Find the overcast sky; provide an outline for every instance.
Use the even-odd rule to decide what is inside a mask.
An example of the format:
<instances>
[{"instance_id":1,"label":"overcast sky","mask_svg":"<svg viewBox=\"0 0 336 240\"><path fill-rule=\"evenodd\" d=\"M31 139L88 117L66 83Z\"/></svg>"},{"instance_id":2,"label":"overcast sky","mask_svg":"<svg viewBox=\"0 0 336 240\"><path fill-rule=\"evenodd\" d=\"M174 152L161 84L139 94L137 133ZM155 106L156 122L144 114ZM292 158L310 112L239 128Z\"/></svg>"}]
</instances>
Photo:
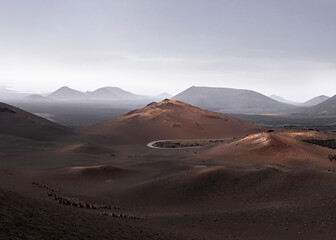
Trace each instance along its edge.
<instances>
[{"instance_id":1,"label":"overcast sky","mask_svg":"<svg viewBox=\"0 0 336 240\"><path fill-rule=\"evenodd\" d=\"M85 91L105 86L117 86L138 94L157 94L163 92L175 94L193 85L241 88L255 90L267 95L276 94L292 100L304 101L317 95L325 94L330 96L336 94L336 0L163 0L59 0L55 1L37 0L0 0L0 84L22 91L43 92L52 91L64 85Z\"/></svg>"}]
</instances>

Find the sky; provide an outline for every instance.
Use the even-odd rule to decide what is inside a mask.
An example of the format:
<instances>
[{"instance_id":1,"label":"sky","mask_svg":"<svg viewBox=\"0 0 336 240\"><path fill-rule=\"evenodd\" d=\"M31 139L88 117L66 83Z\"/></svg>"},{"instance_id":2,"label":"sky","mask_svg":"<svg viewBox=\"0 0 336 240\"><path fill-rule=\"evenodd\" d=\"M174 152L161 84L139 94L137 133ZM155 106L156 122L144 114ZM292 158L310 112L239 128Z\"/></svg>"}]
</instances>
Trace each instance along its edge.
<instances>
[{"instance_id":1,"label":"sky","mask_svg":"<svg viewBox=\"0 0 336 240\"><path fill-rule=\"evenodd\" d=\"M165 92L176 94L191 86L229 87L254 90L267 95L275 94L296 101L304 101L321 94L332 96L336 94L336 0L151 0L59 0L55 1L37 0L0 0L0 85L13 90L31 92L51 92L64 85L83 91L92 90L106 86L116 86L138 94L153 95Z\"/></svg>"}]
</instances>

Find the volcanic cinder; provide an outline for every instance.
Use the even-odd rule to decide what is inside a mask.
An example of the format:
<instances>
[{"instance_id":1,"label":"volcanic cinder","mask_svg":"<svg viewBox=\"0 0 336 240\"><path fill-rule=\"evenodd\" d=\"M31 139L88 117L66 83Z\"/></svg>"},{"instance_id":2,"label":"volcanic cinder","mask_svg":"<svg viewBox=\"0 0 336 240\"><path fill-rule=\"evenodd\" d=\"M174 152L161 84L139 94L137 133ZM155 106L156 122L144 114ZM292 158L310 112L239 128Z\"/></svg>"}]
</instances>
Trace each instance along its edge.
<instances>
[{"instance_id":1,"label":"volcanic cinder","mask_svg":"<svg viewBox=\"0 0 336 240\"><path fill-rule=\"evenodd\" d=\"M105 122L77 129L62 126L6 104L0 104L0 239L259 239L303 239L307 240L324 239L334 239L336 232L335 227L336 155L336 140L333 134L310 130L285 130L273 131L236 118L198 108L178 100L165 100L158 103L152 103L141 109L135 110L121 117ZM148 142L170 140L175 143L172 148L148 147Z\"/></svg>"},{"instance_id":2,"label":"volcanic cinder","mask_svg":"<svg viewBox=\"0 0 336 240\"><path fill-rule=\"evenodd\" d=\"M204 139L228 137L234 137L243 136L252 133L261 131L262 128L244 121L218 113L213 112L201 109L177 100L170 100L166 99L159 103L153 102L142 109L131 111L127 115L102 123L85 128L83 131L95 136L103 137L105 141L110 141L116 143L147 143L151 141L162 139Z\"/></svg>"}]
</instances>

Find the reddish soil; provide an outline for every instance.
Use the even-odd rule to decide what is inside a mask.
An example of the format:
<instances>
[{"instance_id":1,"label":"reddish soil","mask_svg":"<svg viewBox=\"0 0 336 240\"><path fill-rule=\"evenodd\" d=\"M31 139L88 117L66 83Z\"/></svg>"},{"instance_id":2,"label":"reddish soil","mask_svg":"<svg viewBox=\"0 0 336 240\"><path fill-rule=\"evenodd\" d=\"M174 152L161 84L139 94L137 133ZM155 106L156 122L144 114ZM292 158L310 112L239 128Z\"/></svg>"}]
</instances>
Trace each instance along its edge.
<instances>
[{"instance_id":1,"label":"reddish soil","mask_svg":"<svg viewBox=\"0 0 336 240\"><path fill-rule=\"evenodd\" d=\"M159 103L153 103L142 109L133 111L122 117L106 122L85 128L81 132L88 134L96 141L103 142L107 142L117 144L133 144L138 143L144 144L153 141L163 139L204 139L219 138L241 136L261 131L262 128L247 122L235 118L201 109L179 101L173 100L166 100Z\"/></svg>"},{"instance_id":2,"label":"reddish soil","mask_svg":"<svg viewBox=\"0 0 336 240\"><path fill-rule=\"evenodd\" d=\"M301 141L305 139L325 140L332 138L329 134L313 131L293 130L267 133L254 125L233 118L199 109L177 101L165 101L158 104L152 104L141 110L137 110L124 117L77 131L77 135L60 135L56 139L45 141L32 139L15 131L0 131L0 239L214 239L280 240L285 239L323 240L336 239L336 168L327 156L334 155L336 150ZM218 142L192 149L155 149L145 146L149 141L163 139L206 139L236 137L230 141ZM29 126L30 120L22 116L23 126ZM0 114L14 114L6 111Z\"/></svg>"}]
</instances>

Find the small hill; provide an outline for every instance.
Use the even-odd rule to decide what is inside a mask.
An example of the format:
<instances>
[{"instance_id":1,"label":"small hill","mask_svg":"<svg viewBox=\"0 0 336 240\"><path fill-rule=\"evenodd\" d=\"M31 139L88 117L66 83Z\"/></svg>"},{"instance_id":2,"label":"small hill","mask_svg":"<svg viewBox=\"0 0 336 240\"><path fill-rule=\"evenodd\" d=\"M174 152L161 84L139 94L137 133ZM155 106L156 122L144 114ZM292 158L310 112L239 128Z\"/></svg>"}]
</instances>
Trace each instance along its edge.
<instances>
[{"instance_id":1,"label":"small hill","mask_svg":"<svg viewBox=\"0 0 336 240\"><path fill-rule=\"evenodd\" d=\"M66 86L64 86L49 95L48 98L50 98L56 100L78 100L85 99L85 95L83 92L73 89L70 88Z\"/></svg>"},{"instance_id":2,"label":"small hill","mask_svg":"<svg viewBox=\"0 0 336 240\"><path fill-rule=\"evenodd\" d=\"M302 113L306 115L323 116L336 116L336 95L319 104L315 106L310 107L304 110Z\"/></svg>"},{"instance_id":3,"label":"small hill","mask_svg":"<svg viewBox=\"0 0 336 240\"><path fill-rule=\"evenodd\" d=\"M141 96L138 96L130 92L129 92L117 87L104 87L91 92L86 92L87 97L91 99L98 100L134 100L139 98Z\"/></svg>"},{"instance_id":4,"label":"small hill","mask_svg":"<svg viewBox=\"0 0 336 240\"><path fill-rule=\"evenodd\" d=\"M321 95L309 100L302 104L303 106L307 106L308 107L317 105L329 99L330 97L323 95Z\"/></svg>"},{"instance_id":5,"label":"small hill","mask_svg":"<svg viewBox=\"0 0 336 240\"><path fill-rule=\"evenodd\" d=\"M300 132L291 131L289 132L270 133L266 132L253 134L229 144L217 145L208 150L204 155L223 160L228 159L232 159L236 162L250 163L255 164L270 164L286 166L305 167L314 167L327 168L333 166L333 164L328 157L336 154L336 150L331 149L307 143L301 140L308 138L307 139L319 137L309 132L298 131ZM322 133L322 138L326 138L325 137Z\"/></svg>"},{"instance_id":6,"label":"small hill","mask_svg":"<svg viewBox=\"0 0 336 240\"><path fill-rule=\"evenodd\" d=\"M180 101L166 99L159 103L152 103L141 109L132 111L126 115L106 122L88 127L82 130L85 133L104 141L104 143L147 143L151 141L163 139L199 139L218 138L240 136L261 131L261 128L250 123L242 121L238 119L198 108Z\"/></svg>"},{"instance_id":7,"label":"small hill","mask_svg":"<svg viewBox=\"0 0 336 240\"><path fill-rule=\"evenodd\" d=\"M293 108L294 106L287 104L281 103L259 93L253 91L247 90L224 88L198 87L194 87L196 86L190 88L171 98L172 99L186 102L195 106L215 111L231 113L270 113L279 112Z\"/></svg>"},{"instance_id":8,"label":"small hill","mask_svg":"<svg viewBox=\"0 0 336 240\"><path fill-rule=\"evenodd\" d=\"M72 134L72 130L66 127L57 124L52 122L9 105L0 102L0 134L10 135L20 137L36 140L46 141L53 140Z\"/></svg>"},{"instance_id":9,"label":"small hill","mask_svg":"<svg viewBox=\"0 0 336 240\"><path fill-rule=\"evenodd\" d=\"M51 100L38 94L32 94L30 95L25 97L24 99L30 101L47 101Z\"/></svg>"}]
</instances>

